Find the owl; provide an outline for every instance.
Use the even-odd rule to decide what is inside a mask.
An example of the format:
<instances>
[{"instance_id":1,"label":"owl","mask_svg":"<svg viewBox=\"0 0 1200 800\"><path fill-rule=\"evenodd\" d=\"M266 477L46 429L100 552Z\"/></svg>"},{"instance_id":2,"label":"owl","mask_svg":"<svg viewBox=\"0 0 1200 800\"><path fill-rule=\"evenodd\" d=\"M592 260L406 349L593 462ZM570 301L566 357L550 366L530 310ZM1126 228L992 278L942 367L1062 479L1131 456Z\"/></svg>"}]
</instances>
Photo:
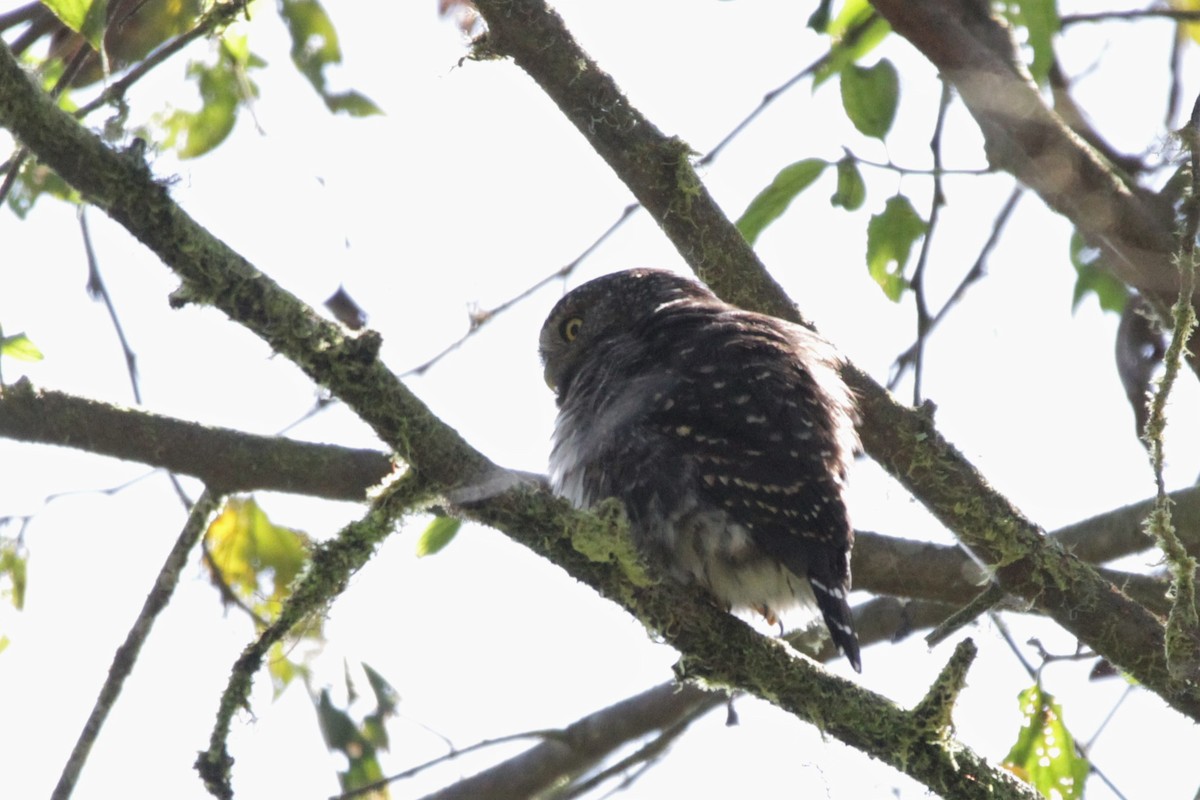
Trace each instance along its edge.
<instances>
[{"instance_id":1,"label":"owl","mask_svg":"<svg viewBox=\"0 0 1200 800\"><path fill-rule=\"evenodd\" d=\"M726 609L753 609L774 623L777 611L797 605L818 608L834 643L861 672L859 647L847 598L850 582L849 556L854 536L844 499L847 470L857 446L854 399L839 375L840 358L826 341L803 327L732 306L695 281L664 270L636 269L603 276L570 292L555 305L541 331L539 345L546 381L555 393L559 411L553 435L549 472L553 489L582 509L611 496L624 502L633 539L652 569L679 582L700 587Z\"/></svg>"}]
</instances>

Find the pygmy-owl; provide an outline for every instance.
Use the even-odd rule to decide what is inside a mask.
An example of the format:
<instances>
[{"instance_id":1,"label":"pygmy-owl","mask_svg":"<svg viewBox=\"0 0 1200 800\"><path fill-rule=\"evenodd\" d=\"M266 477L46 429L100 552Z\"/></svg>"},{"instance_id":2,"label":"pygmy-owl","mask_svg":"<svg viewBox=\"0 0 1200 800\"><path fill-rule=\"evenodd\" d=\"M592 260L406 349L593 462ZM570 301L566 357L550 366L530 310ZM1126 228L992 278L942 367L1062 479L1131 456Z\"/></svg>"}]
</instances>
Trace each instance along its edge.
<instances>
[{"instance_id":1,"label":"pygmy-owl","mask_svg":"<svg viewBox=\"0 0 1200 800\"><path fill-rule=\"evenodd\" d=\"M625 503L632 537L653 569L684 583L698 585L728 609L755 609L769 619L787 606L817 606L834 641L856 670L861 670L859 647L847 598L850 582L849 555L854 537L843 496L848 465L857 446L852 396L838 373L841 359L827 342L805 328L727 304L699 283L667 271L640 269L611 274L586 283L563 297L554 307L540 332L540 353L559 408L550 460L552 488L582 509L611 496Z\"/></svg>"}]
</instances>

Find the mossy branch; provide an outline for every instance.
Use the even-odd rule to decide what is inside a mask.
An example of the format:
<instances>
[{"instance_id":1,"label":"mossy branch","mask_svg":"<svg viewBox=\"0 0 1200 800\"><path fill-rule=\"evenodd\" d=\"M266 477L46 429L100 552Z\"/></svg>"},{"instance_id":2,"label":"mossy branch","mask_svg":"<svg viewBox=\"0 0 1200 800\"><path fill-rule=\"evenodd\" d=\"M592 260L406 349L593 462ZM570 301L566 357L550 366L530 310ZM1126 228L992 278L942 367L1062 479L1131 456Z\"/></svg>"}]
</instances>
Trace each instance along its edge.
<instances>
[{"instance_id":1,"label":"mossy branch","mask_svg":"<svg viewBox=\"0 0 1200 800\"><path fill-rule=\"evenodd\" d=\"M380 483L394 467L386 452L299 441L279 436L265 436L174 418L135 408L127 408L55 391L35 389L26 379L0 389L0 435L14 440L73 447L88 452L129 460L198 478L215 491L230 493L258 490L280 491L338 500L365 501L368 488Z\"/></svg>"},{"instance_id":2,"label":"mossy branch","mask_svg":"<svg viewBox=\"0 0 1200 800\"><path fill-rule=\"evenodd\" d=\"M303 621L324 612L330 602L343 591L350 577L370 559L378 546L397 526L399 518L432 500L428 487L417 472L409 471L381 491L362 518L349 524L333 539L316 548L307 570L301 575L278 617L249 644L235 663L219 704L217 716L207 749L199 754L195 765L209 791L216 797L226 800L234 796L229 776L233 761L227 749L227 741L234 716L248 705L253 680L273 645L282 640Z\"/></svg>"},{"instance_id":3,"label":"mossy branch","mask_svg":"<svg viewBox=\"0 0 1200 800\"><path fill-rule=\"evenodd\" d=\"M1200 670L1200 619L1197 612L1195 583L1197 560L1189 554L1177 534L1172 517L1172 506L1163 478L1167 403L1187 352L1187 345L1196 327L1196 315L1192 302L1196 281L1196 241L1200 225L1200 174L1196 171L1200 160L1200 98L1194 106L1189 125L1181 132L1190 151L1192 183L1183 207L1184 218L1176 264L1180 274L1180 293L1171 310L1172 334L1164 356L1164 370L1150 402L1144 437L1149 447L1157 491L1155 506L1147 518L1145 528L1162 549L1172 576L1172 605L1167 623L1165 648L1168 669L1175 679L1184 684L1194 682Z\"/></svg>"},{"instance_id":4,"label":"mossy branch","mask_svg":"<svg viewBox=\"0 0 1200 800\"><path fill-rule=\"evenodd\" d=\"M973 466L943 438L924 414L898 404L875 380L851 365L843 374L860 399L863 448L995 571L1002 588L1033 603L1098 652L1132 674L1182 712L1200 720L1200 688L1180 686L1170 679L1163 654L1164 626L1153 614L1130 600L1095 571L1046 539L1044 532L991 487ZM680 141L664 136L627 101L613 82L576 43L559 17L541 0L479 0L476 4L490 28L479 46L491 55L509 56L542 88L649 211L695 272L726 299L745 307L801 322L794 305L772 280L747 243L718 208L688 164L679 161ZM1159 238L1142 236L1139 246L1160 245ZM1114 189L1121 184L1101 181L1096 186ZM1137 200L1122 193L1121 202Z\"/></svg>"},{"instance_id":5,"label":"mossy branch","mask_svg":"<svg viewBox=\"0 0 1200 800\"><path fill-rule=\"evenodd\" d=\"M138 149L118 155L61 113L28 81L8 52L0 47L0 123L14 131L33 152L158 254L184 280L176 301L210 303L244 325L337 394L413 467L414 496L491 482L497 469L442 423L379 363L377 334L349 335L298 302L180 210L142 162ZM919 778L937 791L963 797L995 797L1001 789L1026 798L1029 793L964 749L895 734L910 722L889 701L832 676L687 591L669 585L632 586L621 564L595 559L594 547L583 553L564 532L572 511L542 492L511 488L464 512L503 530L634 612L684 653L683 672L707 681L749 689ZM1091 571L1044 542L1038 529L1015 512L919 415L894 403L876 383L852 371L851 378L864 400L868 447L992 564L1006 587L1035 599L1103 653L1160 692L1161 647L1143 662L1132 655L1162 626ZM664 138L629 107L607 77L592 65L541 2L481 2L493 30L487 45L500 52L517 46L527 69L537 69L539 50L558 65L538 78L576 123L611 136L605 156L624 165L635 192L705 279L742 304L796 320L795 310L695 178L682 143ZM223 746L231 718L247 700L251 678L270 646L307 614L321 608L391 526L395 516L375 505L365 519L349 527L314 567L269 633L248 648L235 667L210 747L199 763L218 790L228 790L229 757ZM1200 709L1194 693L1163 693L1178 708ZM1090 626L1115 616L1140 635ZM561 94L564 79L583 95ZM647 187L666 191L650 198Z\"/></svg>"}]
</instances>

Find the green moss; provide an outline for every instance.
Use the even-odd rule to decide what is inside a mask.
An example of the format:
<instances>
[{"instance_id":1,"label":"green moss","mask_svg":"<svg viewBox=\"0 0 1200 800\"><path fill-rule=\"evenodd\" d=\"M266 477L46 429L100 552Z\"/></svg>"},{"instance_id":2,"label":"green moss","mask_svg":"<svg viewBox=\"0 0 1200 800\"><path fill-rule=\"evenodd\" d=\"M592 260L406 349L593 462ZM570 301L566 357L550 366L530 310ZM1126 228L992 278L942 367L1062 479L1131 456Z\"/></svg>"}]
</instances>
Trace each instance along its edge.
<instances>
[{"instance_id":1,"label":"green moss","mask_svg":"<svg viewBox=\"0 0 1200 800\"><path fill-rule=\"evenodd\" d=\"M654 579L648 574L629 533L629 528L623 505L618 500L610 498L593 507L588 515L579 515L580 522L568 534L574 549L592 561L603 563L615 562L630 582L637 587L646 587L654 584Z\"/></svg>"}]
</instances>

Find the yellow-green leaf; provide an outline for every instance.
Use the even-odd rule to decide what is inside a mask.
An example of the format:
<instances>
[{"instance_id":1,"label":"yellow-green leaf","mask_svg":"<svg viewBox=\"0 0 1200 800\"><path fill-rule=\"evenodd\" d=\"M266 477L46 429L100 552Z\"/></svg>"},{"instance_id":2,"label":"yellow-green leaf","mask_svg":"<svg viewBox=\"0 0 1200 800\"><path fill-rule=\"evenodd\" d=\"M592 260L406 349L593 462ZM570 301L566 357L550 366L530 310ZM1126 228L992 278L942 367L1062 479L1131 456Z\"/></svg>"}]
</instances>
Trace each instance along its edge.
<instances>
[{"instance_id":1,"label":"yellow-green leaf","mask_svg":"<svg viewBox=\"0 0 1200 800\"><path fill-rule=\"evenodd\" d=\"M894 121L898 105L899 77L896 68L886 58L871 67L860 67L854 64L847 65L841 75L841 92L844 109L856 128L865 135L882 140L889 131Z\"/></svg>"},{"instance_id":2,"label":"yellow-green leaf","mask_svg":"<svg viewBox=\"0 0 1200 800\"><path fill-rule=\"evenodd\" d=\"M890 26L867 0L847 0L838 14L828 25L826 30L832 41L829 53L813 79L814 89L833 76L840 73L849 64L854 63L874 49L891 31Z\"/></svg>"},{"instance_id":3,"label":"yellow-green leaf","mask_svg":"<svg viewBox=\"0 0 1200 800\"><path fill-rule=\"evenodd\" d=\"M848 156L839 161L837 165L837 187L835 193L831 197L831 204L835 207L841 207L849 211L854 211L861 207L866 198L866 190L865 183L854 159Z\"/></svg>"},{"instance_id":4,"label":"yellow-green leaf","mask_svg":"<svg viewBox=\"0 0 1200 800\"><path fill-rule=\"evenodd\" d=\"M0 544L0 588L0 596L6 596L10 598L13 605L17 610L23 609L27 580L27 560L22 548L15 541L6 541Z\"/></svg>"},{"instance_id":5,"label":"yellow-green leaf","mask_svg":"<svg viewBox=\"0 0 1200 800\"><path fill-rule=\"evenodd\" d=\"M188 76L197 81L202 103L197 111L177 110L158 120L165 130L163 140L164 146L175 148L181 158L194 158L207 153L222 143L233 129L240 107L257 94L257 88L247 77L250 68L262 66L264 62L249 52L244 38L227 35L223 38L217 61L211 65L193 61L188 67Z\"/></svg>"},{"instance_id":6,"label":"yellow-green leaf","mask_svg":"<svg viewBox=\"0 0 1200 800\"><path fill-rule=\"evenodd\" d=\"M1061 708L1052 695L1044 691L1036 684L1020 693L1018 700L1024 717L1021 730L1017 740L1003 762L1004 766L1037 789L1044 797L1071 800L1083 797L1084 785L1090 769L1088 761L1076 752L1073 738L1065 725Z\"/></svg>"},{"instance_id":7,"label":"yellow-green leaf","mask_svg":"<svg viewBox=\"0 0 1200 800\"><path fill-rule=\"evenodd\" d=\"M309 540L305 533L273 523L252 498L231 498L221 513L210 525L205 535L206 549L222 581L239 595L241 599L267 615L272 617L289 594L292 582L307 560ZM266 597L267 603L259 602Z\"/></svg>"},{"instance_id":8,"label":"yellow-green leaf","mask_svg":"<svg viewBox=\"0 0 1200 800\"><path fill-rule=\"evenodd\" d=\"M883 212L872 216L867 228L867 263L871 277L877 282L891 300L898 301L908 283L904 273L913 245L927 231L927 224L917 213L908 199L902 195L896 195L888 200Z\"/></svg>"},{"instance_id":9,"label":"yellow-green leaf","mask_svg":"<svg viewBox=\"0 0 1200 800\"><path fill-rule=\"evenodd\" d=\"M41 361L44 357L41 352L23 332L9 336L0 337L0 355L23 361Z\"/></svg>"},{"instance_id":10,"label":"yellow-green leaf","mask_svg":"<svg viewBox=\"0 0 1200 800\"><path fill-rule=\"evenodd\" d=\"M1025 31L1023 37L1031 52L1032 57L1028 66L1031 75L1040 86L1045 84L1052 64L1054 60L1053 39L1060 29L1060 18L1058 13L1056 0L1012 0L1000 6L1014 28Z\"/></svg>"},{"instance_id":11,"label":"yellow-green leaf","mask_svg":"<svg viewBox=\"0 0 1200 800\"><path fill-rule=\"evenodd\" d=\"M736 226L748 242L753 245L763 230L775 220L781 216L796 196L815 181L829 164L822 159L810 158L792 164L782 169L770 184L753 199L745 211L737 221Z\"/></svg>"},{"instance_id":12,"label":"yellow-green leaf","mask_svg":"<svg viewBox=\"0 0 1200 800\"><path fill-rule=\"evenodd\" d=\"M330 17L318 0L282 0L279 8L292 40L291 57L296 67L320 95L330 111L347 113L353 116L364 116L381 113L380 109L361 93L355 91L331 92L326 85L325 67L342 63L342 53L337 33Z\"/></svg>"},{"instance_id":13,"label":"yellow-green leaf","mask_svg":"<svg viewBox=\"0 0 1200 800\"><path fill-rule=\"evenodd\" d=\"M420 536L416 548L416 556L422 557L436 553L443 549L457 534L461 526L461 520L450 517L438 516L433 519Z\"/></svg>"},{"instance_id":14,"label":"yellow-green leaf","mask_svg":"<svg viewBox=\"0 0 1200 800\"><path fill-rule=\"evenodd\" d=\"M95 51L100 51L106 25L107 7L107 0L42 0L43 4L70 29L84 36Z\"/></svg>"},{"instance_id":15,"label":"yellow-green leaf","mask_svg":"<svg viewBox=\"0 0 1200 800\"><path fill-rule=\"evenodd\" d=\"M1122 312L1131 293L1127 286L1115 277L1102 264L1098 250L1088 247L1078 231L1073 231L1070 242L1070 259L1077 273L1077 278L1073 292L1072 303L1072 313L1077 310L1082 300L1090 293L1095 293L1102 309L1118 313Z\"/></svg>"},{"instance_id":16,"label":"yellow-green leaf","mask_svg":"<svg viewBox=\"0 0 1200 800\"><path fill-rule=\"evenodd\" d=\"M268 671L273 687L274 697L278 698L291 682L298 676L308 677L308 668L291 660L288 653L292 650L292 643L276 642L271 647L268 663Z\"/></svg>"}]
</instances>

